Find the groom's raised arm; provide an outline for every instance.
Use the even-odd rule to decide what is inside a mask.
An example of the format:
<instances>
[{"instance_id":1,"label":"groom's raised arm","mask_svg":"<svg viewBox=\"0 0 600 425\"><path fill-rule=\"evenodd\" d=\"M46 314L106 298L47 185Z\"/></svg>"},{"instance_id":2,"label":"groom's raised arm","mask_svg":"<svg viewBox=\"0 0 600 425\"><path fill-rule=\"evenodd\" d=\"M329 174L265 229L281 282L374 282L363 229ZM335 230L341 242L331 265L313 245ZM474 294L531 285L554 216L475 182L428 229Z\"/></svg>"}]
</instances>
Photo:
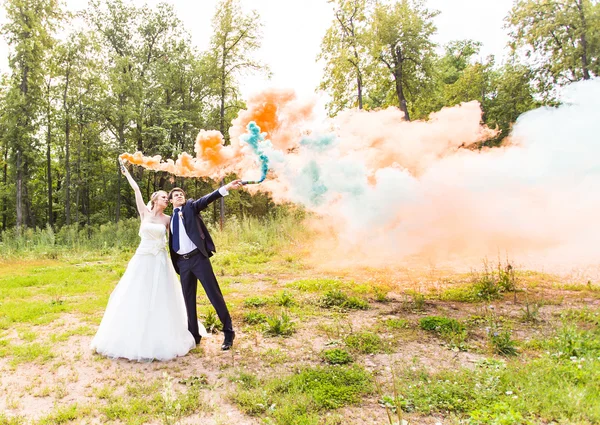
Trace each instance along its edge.
<instances>
[{"instance_id":1,"label":"groom's raised arm","mask_svg":"<svg viewBox=\"0 0 600 425\"><path fill-rule=\"evenodd\" d=\"M197 213L207 208L211 203L220 198L226 195L227 193L224 194L220 192L222 188L220 188L192 202L192 206L195 212Z\"/></svg>"},{"instance_id":2,"label":"groom's raised arm","mask_svg":"<svg viewBox=\"0 0 600 425\"><path fill-rule=\"evenodd\" d=\"M202 197L192 202L192 206L197 213L207 208L211 203L220 198L228 195L230 190L238 189L242 187L241 179L237 179L223 186L209 194Z\"/></svg>"}]
</instances>

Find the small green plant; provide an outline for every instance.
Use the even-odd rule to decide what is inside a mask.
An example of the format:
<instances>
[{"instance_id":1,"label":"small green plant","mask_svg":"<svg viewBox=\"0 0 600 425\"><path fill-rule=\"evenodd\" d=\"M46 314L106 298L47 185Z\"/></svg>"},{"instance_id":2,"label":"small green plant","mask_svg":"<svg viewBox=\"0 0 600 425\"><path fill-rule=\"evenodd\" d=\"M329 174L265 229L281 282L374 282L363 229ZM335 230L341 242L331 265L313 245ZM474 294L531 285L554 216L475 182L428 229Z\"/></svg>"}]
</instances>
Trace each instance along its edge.
<instances>
[{"instance_id":1,"label":"small green plant","mask_svg":"<svg viewBox=\"0 0 600 425\"><path fill-rule=\"evenodd\" d=\"M534 323L539 321L539 311L541 304L537 302L533 303L529 303L526 299L525 306L521 310L522 315L521 316L521 321L530 323Z\"/></svg>"},{"instance_id":2,"label":"small green plant","mask_svg":"<svg viewBox=\"0 0 600 425\"><path fill-rule=\"evenodd\" d=\"M495 353L506 356L513 356L517 354L516 345L514 339L512 341L511 332L507 330L500 330L490 334L490 341L494 349Z\"/></svg>"},{"instance_id":3,"label":"small green plant","mask_svg":"<svg viewBox=\"0 0 600 425\"><path fill-rule=\"evenodd\" d=\"M334 289L326 292L320 300L319 304L324 308L341 307L347 301L348 297L345 293L338 289Z\"/></svg>"},{"instance_id":4,"label":"small green plant","mask_svg":"<svg viewBox=\"0 0 600 425\"><path fill-rule=\"evenodd\" d=\"M172 425L177 424L183 415L181 403L180 403L173 387L173 379L165 372L163 372L163 381L161 396L162 396L163 408L161 412L161 417L163 425Z\"/></svg>"},{"instance_id":5,"label":"small green plant","mask_svg":"<svg viewBox=\"0 0 600 425\"><path fill-rule=\"evenodd\" d=\"M252 312L245 313L243 318L244 322L251 325L263 323L266 321L266 315L262 313L254 311L250 311Z\"/></svg>"},{"instance_id":6,"label":"small green plant","mask_svg":"<svg viewBox=\"0 0 600 425\"><path fill-rule=\"evenodd\" d=\"M267 300L263 298L259 297L251 297L244 300L244 306L247 307L252 308L256 308L264 306L267 304Z\"/></svg>"},{"instance_id":7,"label":"small green plant","mask_svg":"<svg viewBox=\"0 0 600 425\"><path fill-rule=\"evenodd\" d=\"M255 375L248 373L244 371L239 371L236 376L232 377L230 380L237 383L245 390L247 390L259 387L260 383L259 379Z\"/></svg>"},{"instance_id":8,"label":"small green plant","mask_svg":"<svg viewBox=\"0 0 600 425\"><path fill-rule=\"evenodd\" d=\"M213 309L209 309L205 316L204 320L204 324L207 332L212 333L216 333L222 330L222 324L218 318L215 311Z\"/></svg>"},{"instance_id":9,"label":"small green plant","mask_svg":"<svg viewBox=\"0 0 600 425\"><path fill-rule=\"evenodd\" d=\"M514 292L516 301L517 281L514 268L508 261L504 267L499 260L496 270L490 269L486 260L484 263L484 269L483 273L476 275L473 284L473 292L476 299L487 301L497 299L502 297L502 293L509 292Z\"/></svg>"},{"instance_id":10,"label":"small green plant","mask_svg":"<svg viewBox=\"0 0 600 425\"><path fill-rule=\"evenodd\" d=\"M376 302L385 303L389 302L390 300L387 295L388 295L388 291L383 289L383 288L377 286L375 287L374 288L374 299Z\"/></svg>"},{"instance_id":11,"label":"small green plant","mask_svg":"<svg viewBox=\"0 0 600 425\"><path fill-rule=\"evenodd\" d=\"M290 336L295 332L295 324L291 321L289 315L283 310L280 316L267 316L265 323L265 334L269 336L281 336L285 337Z\"/></svg>"},{"instance_id":12,"label":"small green plant","mask_svg":"<svg viewBox=\"0 0 600 425\"><path fill-rule=\"evenodd\" d=\"M208 378L206 374L201 374L198 376L191 376L187 378L179 380L178 382L183 385L185 385L191 387L203 387L208 385Z\"/></svg>"},{"instance_id":13,"label":"small green plant","mask_svg":"<svg viewBox=\"0 0 600 425\"><path fill-rule=\"evenodd\" d=\"M357 297L348 297L347 301L342 305L342 309L343 308L354 310L366 310L370 307L369 306L368 302L361 298Z\"/></svg>"},{"instance_id":14,"label":"small green plant","mask_svg":"<svg viewBox=\"0 0 600 425\"><path fill-rule=\"evenodd\" d=\"M405 319L387 318L384 322L385 326L390 329L404 329L409 327L409 322Z\"/></svg>"},{"instance_id":15,"label":"small green plant","mask_svg":"<svg viewBox=\"0 0 600 425\"><path fill-rule=\"evenodd\" d=\"M356 309L365 310L369 308L368 302L358 297L350 297L340 290L334 289L326 292L320 300L319 305L324 308Z\"/></svg>"},{"instance_id":16,"label":"small green plant","mask_svg":"<svg viewBox=\"0 0 600 425\"><path fill-rule=\"evenodd\" d=\"M422 329L430 331L434 331L438 333L443 334L455 332L461 332L464 330L464 326L459 322L455 319L441 316L428 316L420 319L419 324Z\"/></svg>"},{"instance_id":17,"label":"small green plant","mask_svg":"<svg viewBox=\"0 0 600 425\"><path fill-rule=\"evenodd\" d=\"M497 322L493 322L491 326L486 330L488 331L489 343L494 353L505 356L515 356L517 353L516 344L514 340L512 340L512 336L510 331L499 326Z\"/></svg>"},{"instance_id":18,"label":"small green plant","mask_svg":"<svg viewBox=\"0 0 600 425\"><path fill-rule=\"evenodd\" d=\"M322 351L322 358L328 363L334 365L334 364L341 365L351 363L353 360L351 355L346 351L342 349L338 348L331 349Z\"/></svg>"},{"instance_id":19,"label":"small green plant","mask_svg":"<svg viewBox=\"0 0 600 425\"><path fill-rule=\"evenodd\" d=\"M366 331L354 333L347 336L344 341L349 348L363 354L372 354L386 352L386 345L379 335Z\"/></svg>"},{"instance_id":20,"label":"small green plant","mask_svg":"<svg viewBox=\"0 0 600 425\"><path fill-rule=\"evenodd\" d=\"M275 299L275 303L279 306L286 307L290 307L296 304L296 302L294 299L293 295L286 291L284 291L273 298Z\"/></svg>"},{"instance_id":21,"label":"small green plant","mask_svg":"<svg viewBox=\"0 0 600 425\"><path fill-rule=\"evenodd\" d=\"M429 316L421 319L419 322L420 327L425 330L435 332L441 336L450 346L451 348L465 351L467 349L466 340L468 335L465 326L455 319L438 316Z\"/></svg>"}]
</instances>

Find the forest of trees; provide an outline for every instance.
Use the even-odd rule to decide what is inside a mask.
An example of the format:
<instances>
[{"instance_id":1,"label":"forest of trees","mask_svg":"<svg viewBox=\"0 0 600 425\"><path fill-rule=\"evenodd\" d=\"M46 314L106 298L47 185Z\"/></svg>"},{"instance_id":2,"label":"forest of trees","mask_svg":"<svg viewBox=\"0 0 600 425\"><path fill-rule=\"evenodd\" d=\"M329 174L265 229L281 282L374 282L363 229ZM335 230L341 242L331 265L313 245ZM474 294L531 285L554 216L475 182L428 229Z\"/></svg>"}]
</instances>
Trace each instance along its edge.
<instances>
[{"instance_id":1,"label":"forest of trees","mask_svg":"<svg viewBox=\"0 0 600 425\"><path fill-rule=\"evenodd\" d=\"M58 0L4 0L6 23L1 30L9 46L9 73L0 76L0 228L87 226L117 221L136 214L132 193L119 173L116 158L122 152L140 150L146 154L174 158L182 151L192 152L198 129L219 129L225 136L232 120L244 105L239 89L244 71L267 72L267 64L258 63L252 54L261 46L261 20L258 12L244 13L239 0L220 0L215 9L210 47L205 51L197 50L172 7L164 3L154 8L133 6L123 0L90 0L88 10L74 14L61 9ZM330 96L329 113L333 115L346 108L374 109L394 105L405 111L405 120L426 119L431 112L466 101L477 100L482 104L485 124L502 129L502 138L519 114L543 104L554 104L557 89L570 82L592 78L600 73L600 4L594 0L517 0L505 20L512 54L500 64L492 57L479 59L480 42L473 40L456 40L443 47L433 43L436 11L429 10L424 0L329 0L335 10L334 20L323 36L319 58L325 66L320 88ZM196 179L176 179L164 173L140 173L135 176L145 194L174 183L189 189L195 194L212 190L218 183ZM227 214L262 216L274 208L267 195L237 192L228 198ZM216 222L218 210L218 203L212 213Z\"/></svg>"}]
</instances>

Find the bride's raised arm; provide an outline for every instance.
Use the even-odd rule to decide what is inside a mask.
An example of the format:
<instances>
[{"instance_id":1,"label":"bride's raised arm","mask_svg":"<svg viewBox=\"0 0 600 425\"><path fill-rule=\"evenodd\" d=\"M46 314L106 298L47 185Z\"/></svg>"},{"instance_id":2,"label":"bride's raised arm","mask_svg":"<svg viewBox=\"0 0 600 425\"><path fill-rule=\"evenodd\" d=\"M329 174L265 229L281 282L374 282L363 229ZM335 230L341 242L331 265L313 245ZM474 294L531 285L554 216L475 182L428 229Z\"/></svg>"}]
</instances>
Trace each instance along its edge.
<instances>
[{"instance_id":1,"label":"bride's raised arm","mask_svg":"<svg viewBox=\"0 0 600 425\"><path fill-rule=\"evenodd\" d=\"M148 213L148 209L146 205L143 200L141 192L138 185L132 177L129 172L120 158L119 159L120 168L122 173L127 179L129 183L133 189L135 194L136 205L141 218L143 219L144 215Z\"/></svg>"}]
</instances>

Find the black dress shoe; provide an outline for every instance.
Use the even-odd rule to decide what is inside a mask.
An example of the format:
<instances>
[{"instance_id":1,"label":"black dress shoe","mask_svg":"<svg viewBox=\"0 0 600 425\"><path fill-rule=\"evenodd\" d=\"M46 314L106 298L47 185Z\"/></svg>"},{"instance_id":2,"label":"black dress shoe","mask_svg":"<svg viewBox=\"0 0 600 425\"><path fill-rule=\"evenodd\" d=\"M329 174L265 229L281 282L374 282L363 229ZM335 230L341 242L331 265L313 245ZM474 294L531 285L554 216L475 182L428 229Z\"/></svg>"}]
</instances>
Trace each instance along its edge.
<instances>
[{"instance_id":1,"label":"black dress shoe","mask_svg":"<svg viewBox=\"0 0 600 425\"><path fill-rule=\"evenodd\" d=\"M233 344L233 341L235 337L235 332L229 332L225 334L225 336L224 341L221 347L221 350L225 351L230 350Z\"/></svg>"},{"instance_id":2,"label":"black dress shoe","mask_svg":"<svg viewBox=\"0 0 600 425\"><path fill-rule=\"evenodd\" d=\"M202 337L200 336L196 338L195 337L196 345L199 345L202 339Z\"/></svg>"}]
</instances>

